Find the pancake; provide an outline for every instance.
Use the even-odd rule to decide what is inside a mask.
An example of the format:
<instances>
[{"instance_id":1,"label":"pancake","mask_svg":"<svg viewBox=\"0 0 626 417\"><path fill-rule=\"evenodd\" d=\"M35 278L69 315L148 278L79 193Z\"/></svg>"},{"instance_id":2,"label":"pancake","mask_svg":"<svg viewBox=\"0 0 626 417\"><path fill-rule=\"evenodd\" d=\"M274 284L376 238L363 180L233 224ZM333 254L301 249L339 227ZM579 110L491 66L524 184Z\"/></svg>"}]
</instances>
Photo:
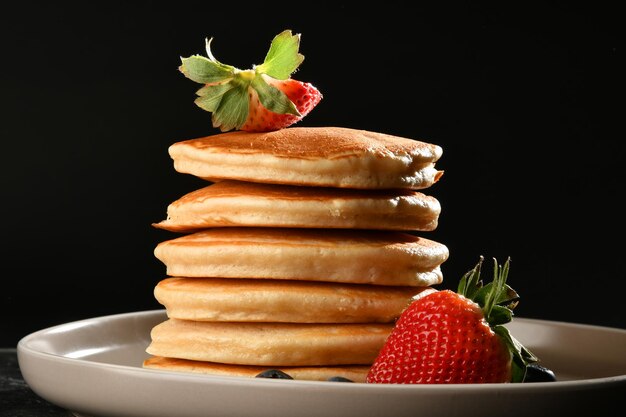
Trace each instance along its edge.
<instances>
[{"instance_id":1,"label":"pancake","mask_svg":"<svg viewBox=\"0 0 626 417\"><path fill-rule=\"evenodd\" d=\"M443 244L407 233L386 231L322 229L256 228L240 228L232 227L209 229L160 242L154 250L155 256L166 265L167 275L185 277L256 278L265 278L408 286L430 286L442 282L440 266L448 257L448 248Z\"/></svg>"},{"instance_id":2,"label":"pancake","mask_svg":"<svg viewBox=\"0 0 626 417\"><path fill-rule=\"evenodd\" d=\"M437 227L441 206L435 198L410 190L361 190L318 187L304 187L225 180L186 194L168 206L167 219L152 226L176 232L189 232L212 227L235 226L288 227L301 228L341 228L432 231Z\"/></svg>"},{"instance_id":3,"label":"pancake","mask_svg":"<svg viewBox=\"0 0 626 417\"><path fill-rule=\"evenodd\" d=\"M205 322L169 319L153 327L151 334L151 342L145 351L151 355L191 360L243 365L272 366L371 365L392 329L393 324L321 324Z\"/></svg>"},{"instance_id":4,"label":"pancake","mask_svg":"<svg viewBox=\"0 0 626 417\"><path fill-rule=\"evenodd\" d=\"M364 189L387 189L398 188L421 189L429 187L437 181L443 173L435 168L435 162L442 156L442 148L437 145L387 134L339 127L293 127L270 132L249 132L235 131L174 143L168 149L176 171L193 175L211 181L231 179L253 182Z\"/></svg>"},{"instance_id":5,"label":"pancake","mask_svg":"<svg viewBox=\"0 0 626 417\"><path fill-rule=\"evenodd\" d=\"M269 369L268 367L244 365L233 365L199 361L153 356L145 360L142 365L146 368L180 372L185 372L226 376L249 377L254 377L264 371ZM280 367L271 369L279 369L297 380L311 380L324 381L332 377L339 376L350 379L351 381L364 383L370 367L366 365L355 365L353 366L345 365L343 366L292 367Z\"/></svg>"},{"instance_id":6,"label":"pancake","mask_svg":"<svg viewBox=\"0 0 626 417\"><path fill-rule=\"evenodd\" d=\"M256 322L333 323L389 323L395 320L413 299L435 291L428 287L401 287L327 283L319 282L240 279L198 278L168 278L159 282L154 289L154 295L158 302L164 305L170 318L201 321Z\"/></svg>"}]
</instances>

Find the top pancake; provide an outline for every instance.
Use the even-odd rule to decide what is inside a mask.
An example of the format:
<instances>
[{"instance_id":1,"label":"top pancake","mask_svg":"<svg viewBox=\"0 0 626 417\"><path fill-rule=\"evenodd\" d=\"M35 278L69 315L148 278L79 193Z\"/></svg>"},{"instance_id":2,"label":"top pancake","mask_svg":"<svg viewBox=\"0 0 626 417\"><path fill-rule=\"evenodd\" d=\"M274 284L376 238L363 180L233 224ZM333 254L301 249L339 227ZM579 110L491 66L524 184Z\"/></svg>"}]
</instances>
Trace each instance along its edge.
<instances>
[{"instance_id":1,"label":"top pancake","mask_svg":"<svg viewBox=\"0 0 626 417\"><path fill-rule=\"evenodd\" d=\"M436 182L443 173L435 168L435 162L442 156L442 148L436 145L397 136L363 130L337 127L295 127L269 132L248 132L236 131L174 143L168 150L178 172L191 174L210 181L233 179L252 182L362 189L388 189L397 188L420 189L427 188Z\"/></svg>"}]
</instances>

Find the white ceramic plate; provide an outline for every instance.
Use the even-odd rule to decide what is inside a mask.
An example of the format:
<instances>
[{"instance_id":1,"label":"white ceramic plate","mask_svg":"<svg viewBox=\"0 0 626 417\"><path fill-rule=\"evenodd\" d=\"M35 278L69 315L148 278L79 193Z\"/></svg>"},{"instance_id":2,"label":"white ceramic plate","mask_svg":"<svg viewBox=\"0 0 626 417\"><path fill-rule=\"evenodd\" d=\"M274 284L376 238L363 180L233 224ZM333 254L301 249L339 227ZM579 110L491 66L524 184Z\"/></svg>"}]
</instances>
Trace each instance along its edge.
<instances>
[{"instance_id":1,"label":"white ceramic plate","mask_svg":"<svg viewBox=\"0 0 626 417\"><path fill-rule=\"evenodd\" d=\"M64 324L35 332L23 338L17 346L19 364L24 378L34 392L49 401L83 416L191 417L230 416L278 417L335 416L349 417L412 416L462 416L466 417L558 415L601 415L604 410L614 410L626 393L626 330L584 325L517 318L509 326L513 334L542 359L542 363L556 373L559 382L512 384L455 385L394 385L281 380L210 376L145 369L141 367L150 338L150 328L166 319L165 311L156 310L101 317Z\"/></svg>"}]
</instances>

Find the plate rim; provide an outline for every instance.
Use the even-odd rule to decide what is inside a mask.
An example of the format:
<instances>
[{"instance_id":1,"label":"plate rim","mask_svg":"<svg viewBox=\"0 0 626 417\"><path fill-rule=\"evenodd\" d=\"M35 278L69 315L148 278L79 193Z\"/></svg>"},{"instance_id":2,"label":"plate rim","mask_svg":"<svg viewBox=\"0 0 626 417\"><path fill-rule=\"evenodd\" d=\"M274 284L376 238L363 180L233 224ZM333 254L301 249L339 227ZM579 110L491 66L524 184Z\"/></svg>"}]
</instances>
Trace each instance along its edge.
<instances>
[{"instance_id":1,"label":"plate rim","mask_svg":"<svg viewBox=\"0 0 626 417\"><path fill-rule=\"evenodd\" d=\"M33 355L45 360L63 363L73 366L83 366L118 372L146 375L160 376L169 380L185 380L212 383L239 384L243 382L251 382L249 377L199 374L144 368L137 366L125 365L106 362L99 362L78 357L74 358L34 348L31 344L47 334L68 327L74 326L78 329L92 322L115 319L122 320L126 318L135 317L166 315L166 309L152 309L110 314L76 320L47 327L33 332L21 338L18 342L16 349L20 368L24 355ZM519 383L449 384L377 384L356 382L349 384L339 384L335 382L300 380L277 380L271 379L255 380L255 384L267 384L279 386L287 385L291 386L324 387L332 386L341 389L351 389L356 388L370 390L392 391L409 390L466 391L492 390L496 387L503 390L564 389L574 387L626 383L626 374L602 377L550 382ZM531 324L536 324L614 332L626 335L626 329L591 324L562 321L520 317L515 317L514 321Z\"/></svg>"}]
</instances>

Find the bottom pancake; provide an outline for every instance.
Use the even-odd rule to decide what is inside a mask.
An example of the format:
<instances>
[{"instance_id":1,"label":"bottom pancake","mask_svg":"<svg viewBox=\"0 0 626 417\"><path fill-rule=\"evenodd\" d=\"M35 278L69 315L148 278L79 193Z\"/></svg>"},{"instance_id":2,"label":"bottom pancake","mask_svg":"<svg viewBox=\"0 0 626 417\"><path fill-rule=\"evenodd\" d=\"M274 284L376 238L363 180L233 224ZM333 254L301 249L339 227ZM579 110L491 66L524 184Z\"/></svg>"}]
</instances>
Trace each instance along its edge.
<instances>
[{"instance_id":1,"label":"bottom pancake","mask_svg":"<svg viewBox=\"0 0 626 417\"><path fill-rule=\"evenodd\" d=\"M224 376L255 377L260 373L271 368L260 366L223 364L219 363L171 358L157 356L153 356L145 360L142 365L146 368L179 372L184 372ZM370 368L369 366L361 365L355 365L353 366L345 365L343 366L328 366L292 367L288 366L272 368L270 369L278 369L286 373L294 379L299 380L310 380L325 381L330 378L338 376L349 379L354 382L365 382L366 376Z\"/></svg>"},{"instance_id":2,"label":"bottom pancake","mask_svg":"<svg viewBox=\"0 0 626 417\"><path fill-rule=\"evenodd\" d=\"M193 360L242 365L280 366L371 365L392 329L394 324L320 324L203 322L173 319L169 319L153 327L151 334L151 342L146 351L150 355Z\"/></svg>"}]
</instances>

